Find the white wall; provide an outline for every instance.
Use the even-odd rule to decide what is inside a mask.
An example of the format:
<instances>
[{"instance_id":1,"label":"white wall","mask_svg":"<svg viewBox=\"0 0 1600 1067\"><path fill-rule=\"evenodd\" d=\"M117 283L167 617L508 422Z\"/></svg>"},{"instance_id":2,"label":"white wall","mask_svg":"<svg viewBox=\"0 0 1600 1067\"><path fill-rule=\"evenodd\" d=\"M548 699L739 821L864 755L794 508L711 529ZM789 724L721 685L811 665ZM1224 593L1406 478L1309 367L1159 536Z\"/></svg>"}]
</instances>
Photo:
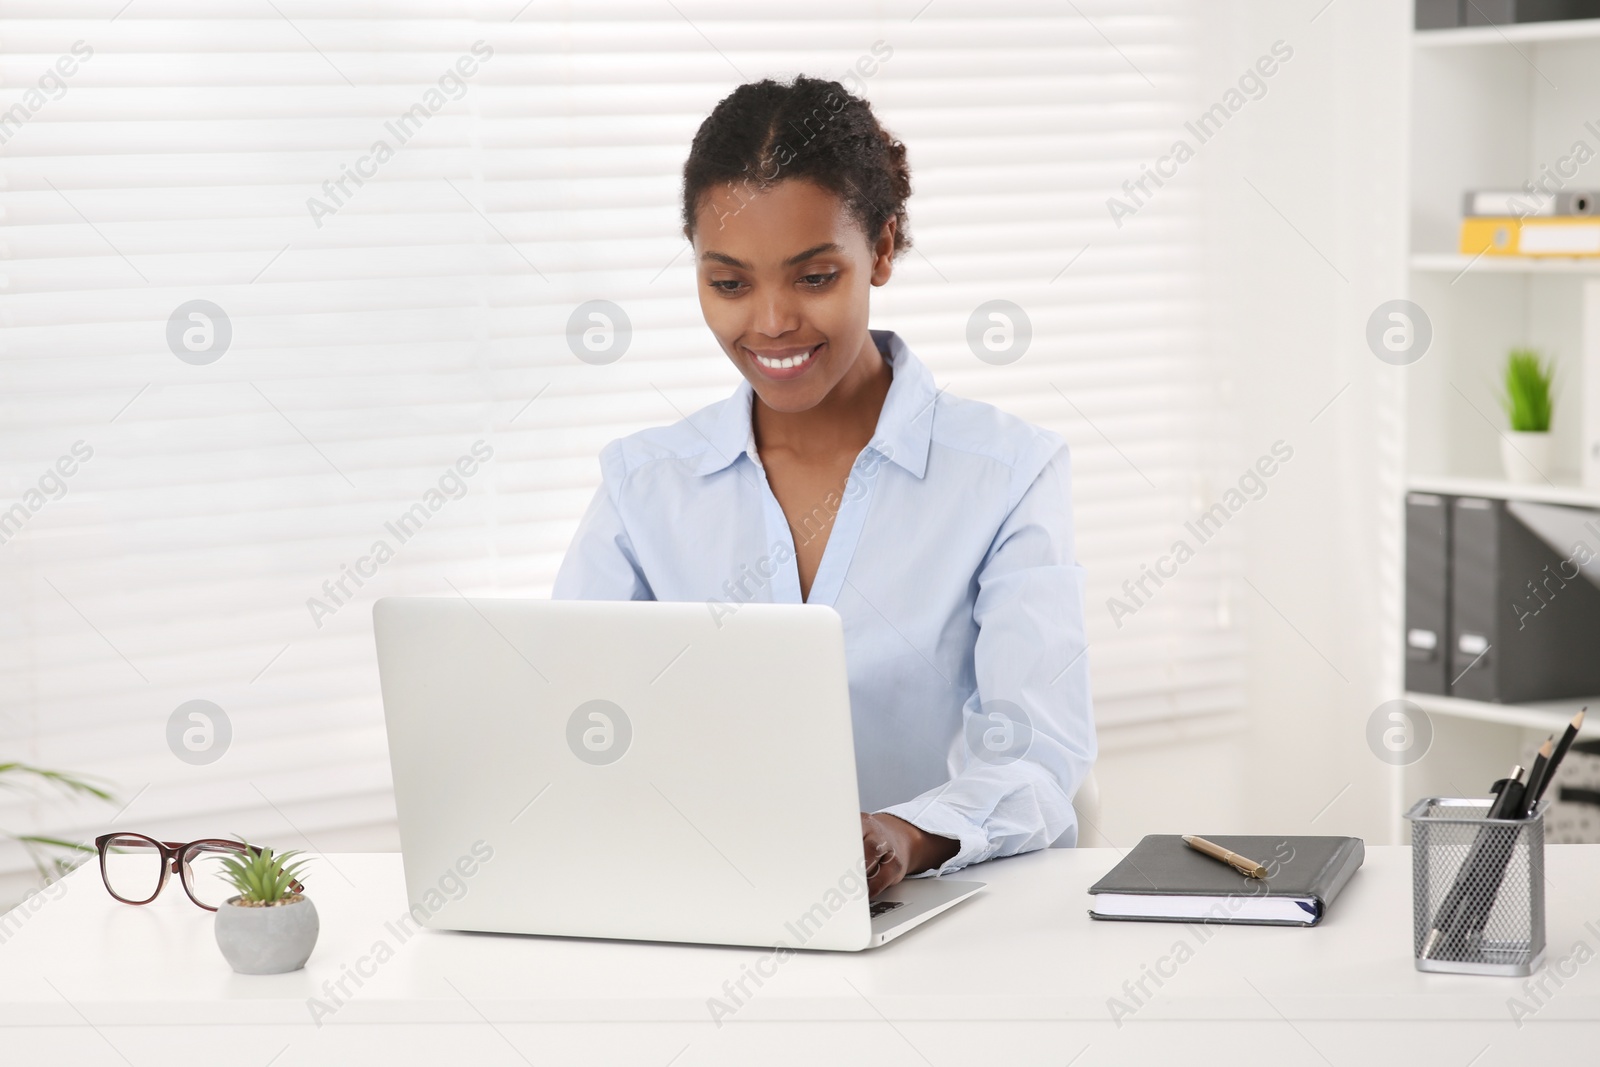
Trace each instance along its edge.
<instances>
[{"instance_id":1,"label":"white wall","mask_svg":"<svg viewBox=\"0 0 1600 1067\"><path fill-rule=\"evenodd\" d=\"M1389 636L1398 632L1403 369L1382 364L1364 344L1365 320L1379 303L1405 295L1403 240L1410 4L1372 0L1305 3L1238 2L1217 6L1213 99L1280 39L1294 50L1267 82L1265 96L1247 102L1197 154L1195 180L1203 181L1212 216L1214 345L1224 388L1243 413L1228 438L1240 471L1279 439L1294 448L1293 458L1270 479L1267 496L1244 507L1219 536L1243 551L1247 585L1234 591L1228 606L1249 639L1248 724L1230 737L1108 751L1098 768L1108 835L1123 846L1147 832L1349 833L1375 844L1395 841L1393 776L1365 745L1365 721L1377 705L1400 694L1400 660Z\"/></svg>"}]
</instances>

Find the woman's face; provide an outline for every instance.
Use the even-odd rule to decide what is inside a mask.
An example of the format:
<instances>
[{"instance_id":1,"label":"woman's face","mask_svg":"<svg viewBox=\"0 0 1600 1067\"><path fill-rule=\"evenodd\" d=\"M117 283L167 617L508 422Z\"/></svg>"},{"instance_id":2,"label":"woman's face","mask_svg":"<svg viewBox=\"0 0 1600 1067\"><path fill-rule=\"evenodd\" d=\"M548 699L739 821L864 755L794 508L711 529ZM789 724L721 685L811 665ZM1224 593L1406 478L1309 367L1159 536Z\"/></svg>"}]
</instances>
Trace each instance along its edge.
<instances>
[{"instance_id":1,"label":"woman's face","mask_svg":"<svg viewBox=\"0 0 1600 1067\"><path fill-rule=\"evenodd\" d=\"M762 191L719 189L701 198L693 246L697 264L699 296L704 318L724 350L768 407L783 413L813 408L836 387L865 352L876 354L867 332L870 286L884 284L891 275L893 219L875 244L869 242L838 196L807 180L788 178Z\"/></svg>"}]
</instances>

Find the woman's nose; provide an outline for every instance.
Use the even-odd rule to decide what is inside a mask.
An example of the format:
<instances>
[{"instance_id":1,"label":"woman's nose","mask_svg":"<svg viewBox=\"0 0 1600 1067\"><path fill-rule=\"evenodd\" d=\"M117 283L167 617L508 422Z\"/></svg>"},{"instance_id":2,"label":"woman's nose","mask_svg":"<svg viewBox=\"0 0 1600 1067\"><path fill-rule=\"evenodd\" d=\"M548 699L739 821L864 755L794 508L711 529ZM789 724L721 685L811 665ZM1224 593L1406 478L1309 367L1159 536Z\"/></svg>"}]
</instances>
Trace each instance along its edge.
<instances>
[{"instance_id":1,"label":"woman's nose","mask_svg":"<svg viewBox=\"0 0 1600 1067\"><path fill-rule=\"evenodd\" d=\"M778 337L797 328L799 324L799 318L792 300L786 293L768 293L758 298L755 320L752 325L755 331L770 337Z\"/></svg>"}]
</instances>

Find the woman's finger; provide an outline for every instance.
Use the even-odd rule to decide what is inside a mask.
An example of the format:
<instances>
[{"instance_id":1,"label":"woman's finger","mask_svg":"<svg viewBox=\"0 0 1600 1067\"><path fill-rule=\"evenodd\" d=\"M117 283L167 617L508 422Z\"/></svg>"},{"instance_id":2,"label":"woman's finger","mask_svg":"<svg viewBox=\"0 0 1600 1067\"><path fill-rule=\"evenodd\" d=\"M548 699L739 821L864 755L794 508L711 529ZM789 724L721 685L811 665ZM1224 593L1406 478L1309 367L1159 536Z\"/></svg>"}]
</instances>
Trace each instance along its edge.
<instances>
[{"instance_id":1,"label":"woman's finger","mask_svg":"<svg viewBox=\"0 0 1600 1067\"><path fill-rule=\"evenodd\" d=\"M866 874L869 881L879 873L884 867L895 859L895 854L892 848L885 842L879 840L877 852L872 863L867 869Z\"/></svg>"}]
</instances>

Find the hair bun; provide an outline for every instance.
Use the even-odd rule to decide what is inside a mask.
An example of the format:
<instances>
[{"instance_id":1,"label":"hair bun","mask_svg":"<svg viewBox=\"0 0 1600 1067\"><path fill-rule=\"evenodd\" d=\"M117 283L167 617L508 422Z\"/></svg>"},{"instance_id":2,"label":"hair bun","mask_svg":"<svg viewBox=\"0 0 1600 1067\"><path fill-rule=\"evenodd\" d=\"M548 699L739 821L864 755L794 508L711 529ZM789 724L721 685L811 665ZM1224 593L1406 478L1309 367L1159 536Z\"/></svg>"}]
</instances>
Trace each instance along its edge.
<instances>
[{"instance_id":1,"label":"hair bun","mask_svg":"<svg viewBox=\"0 0 1600 1067\"><path fill-rule=\"evenodd\" d=\"M912 191L906 145L881 126L867 101L852 94L839 82L800 75L787 83L766 79L741 85L716 105L697 130L683 169L682 218L685 235L693 239L697 214L704 196L718 186L757 191L787 178L806 178L838 196L872 242L890 219L895 220L894 253L897 257L912 245L906 203Z\"/></svg>"}]
</instances>

